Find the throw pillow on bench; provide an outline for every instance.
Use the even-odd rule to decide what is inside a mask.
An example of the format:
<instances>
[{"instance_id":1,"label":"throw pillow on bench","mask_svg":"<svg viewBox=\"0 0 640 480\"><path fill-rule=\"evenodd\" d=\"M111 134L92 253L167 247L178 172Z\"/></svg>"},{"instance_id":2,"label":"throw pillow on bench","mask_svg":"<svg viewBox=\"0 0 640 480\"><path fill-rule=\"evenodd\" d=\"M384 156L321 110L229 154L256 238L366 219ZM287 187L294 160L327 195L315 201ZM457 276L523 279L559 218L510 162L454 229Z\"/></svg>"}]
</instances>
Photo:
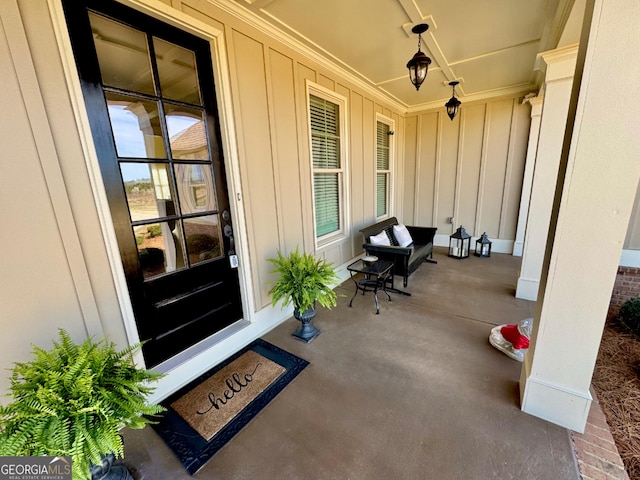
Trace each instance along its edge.
<instances>
[{"instance_id":1,"label":"throw pillow on bench","mask_svg":"<svg viewBox=\"0 0 640 480\"><path fill-rule=\"evenodd\" d=\"M413 240L406 226L402 224L393 226L393 234L398 244L403 247L406 247L413 243Z\"/></svg>"}]
</instances>

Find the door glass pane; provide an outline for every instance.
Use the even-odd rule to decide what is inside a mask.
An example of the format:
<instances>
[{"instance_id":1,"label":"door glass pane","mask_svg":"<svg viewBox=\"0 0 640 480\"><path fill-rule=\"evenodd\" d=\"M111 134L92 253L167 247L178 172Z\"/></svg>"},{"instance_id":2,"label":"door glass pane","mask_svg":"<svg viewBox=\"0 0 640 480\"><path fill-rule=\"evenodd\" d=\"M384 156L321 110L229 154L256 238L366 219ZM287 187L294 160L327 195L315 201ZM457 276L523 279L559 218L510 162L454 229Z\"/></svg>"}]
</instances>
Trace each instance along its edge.
<instances>
[{"instance_id":1,"label":"door glass pane","mask_svg":"<svg viewBox=\"0 0 640 480\"><path fill-rule=\"evenodd\" d=\"M154 48L160 83L160 87L163 97L187 103L201 105L199 87L196 69L195 56L193 52L168 42L153 37Z\"/></svg>"},{"instance_id":2,"label":"door glass pane","mask_svg":"<svg viewBox=\"0 0 640 480\"><path fill-rule=\"evenodd\" d=\"M174 159L187 160L209 160L209 155L205 126L202 112L199 110L187 108L165 103L164 106L172 156Z\"/></svg>"},{"instance_id":3,"label":"door glass pane","mask_svg":"<svg viewBox=\"0 0 640 480\"><path fill-rule=\"evenodd\" d=\"M221 233L217 215L206 216L184 219L184 227L189 261L191 265L222 256L221 246L222 244Z\"/></svg>"},{"instance_id":4,"label":"door glass pane","mask_svg":"<svg viewBox=\"0 0 640 480\"><path fill-rule=\"evenodd\" d=\"M145 279L161 274L179 269L184 267L183 241L179 221L175 221L162 222L133 227L140 263L143 273Z\"/></svg>"},{"instance_id":5,"label":"door glass pane","mask_svg":"<svg viewBox=\"0 0 640 480\"><path fill-rule=\"evenodd\" d=\"M156 163L126 163L122 162L120 167L132 222L175 215L174 198L170 178L170 171L168 165Z\"/></svg>"},{"instance_id":6,"label":"door glass pane","mask_svg":"<svg viewBox=\"0 0 640 480\"><path fill-rule=\"evenodd\" d=\"M146 35L142 32L96 14L90 12L89 16L102 77L102 81L104 85L115 87L148 94L155 94L150 64Z\"/></svg>"},{"instance_id":7,"label":"door glass pane","mask_svg":"<svg viewBox=\"0 0 640 480\"><path fill-rule=\"evenodd\" d=\"M210 165L194 164L177 164L175 167L176 182L183 214L190 214L217 210L216 199L215 195L211 169Z\"/></svg>"},{"instance_id":8,"label":"door glass pane","mask_svg":"<svg viewBox=\"0 0 640 480\"><path fill-rule=\"evenodd\" d=\"M166 158L157 102L137 98L126 95L106 92L107 104L117 151L118 157L147 158Z\"/></svg>"}]
</instances>

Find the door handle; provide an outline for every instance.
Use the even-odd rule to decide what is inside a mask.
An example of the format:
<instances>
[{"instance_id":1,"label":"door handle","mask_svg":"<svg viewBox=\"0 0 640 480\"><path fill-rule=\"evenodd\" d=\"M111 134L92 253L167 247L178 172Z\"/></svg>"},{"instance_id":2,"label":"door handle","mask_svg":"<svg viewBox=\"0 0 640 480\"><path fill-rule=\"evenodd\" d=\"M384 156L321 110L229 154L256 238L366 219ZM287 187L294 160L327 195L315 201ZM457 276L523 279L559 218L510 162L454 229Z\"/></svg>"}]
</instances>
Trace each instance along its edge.
<instances>
[{"instance_id":1,"label":"door handle","mask_svg":"<svg viewBox=\"0 0 640 480\"><path fill-rule=\"evenodd\" d=\"M228 256L231 268L238 268L238 258L235 252L235 247L233 234L233 230L230 224L226 224L223 229L224 235L229 238L229 249Z\"/></svg>"},{"instance_id":2,"label":"door handle","mask_svg":"<svg viewBox=\"0 0 640 480\"><path fill-rule=\"evenodd\" d=\"M223 231L224 235L228 238L229 238L229 250L228 254L230 255L234 255L235 253L235 246L233 232L233 228L228 224L224 226Z\"/></svg>"}]
</instances>

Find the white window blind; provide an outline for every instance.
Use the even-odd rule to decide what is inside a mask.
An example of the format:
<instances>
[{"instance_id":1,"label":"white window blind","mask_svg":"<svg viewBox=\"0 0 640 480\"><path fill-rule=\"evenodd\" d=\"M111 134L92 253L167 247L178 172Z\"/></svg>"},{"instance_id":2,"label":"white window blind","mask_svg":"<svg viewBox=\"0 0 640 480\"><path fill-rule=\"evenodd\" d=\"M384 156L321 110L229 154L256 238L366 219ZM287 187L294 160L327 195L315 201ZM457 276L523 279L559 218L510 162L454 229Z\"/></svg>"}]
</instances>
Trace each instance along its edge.
<instances>
[{"instance_id":1,"label":"white window blind","mask_svg":"<svg viewBox=\"0 0 640 480\"><path fill-rule=\"evenodd\" d=\"M390 130L389 125L377 120L376 137L376 213L378 218L389 213L390 181Z\"/></svg>"},{"instance_id":2,"label":"white window blind","mask_svg":"<svg viewBox=\"0 0 640 480\"><path fill-rule=\"evenodd\" d=\"M316 226L316 237L322 237L341 230L341 189L343 173L341 160L340 127L340 110L338 105L314 95L310 95L310 122L312 149L314 192L314 202Z\"/></svg>"}]
</instances>

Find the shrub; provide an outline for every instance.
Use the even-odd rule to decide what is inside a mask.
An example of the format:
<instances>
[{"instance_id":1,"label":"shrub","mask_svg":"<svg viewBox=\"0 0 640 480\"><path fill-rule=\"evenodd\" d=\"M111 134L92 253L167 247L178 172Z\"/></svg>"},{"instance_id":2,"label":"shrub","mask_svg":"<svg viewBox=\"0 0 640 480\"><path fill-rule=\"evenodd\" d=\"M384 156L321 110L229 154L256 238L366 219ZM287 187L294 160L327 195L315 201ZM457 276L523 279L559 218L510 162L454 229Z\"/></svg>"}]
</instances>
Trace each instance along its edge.
<instances>
[{"instance_id":1,"label":"shrub","mask_svg":"<svg viewBox=\"0 0 640 480\"><path fill-rule=\"evenodd\" d=\"M153 238L162 235L161 226L157 224L153 224L155 225L151 225L147 226L148 238Z\"/></svg>"},{"instance_id":2,"label":"shrub","mask_svg":"<svg viewBox=\"0 0 640 480\"><path fill-rule=\"evenodd\" d=\"M640 337L640 297L627 300L621 307L617 319L627 328L637 336Z\"/></svg>"},{"instance_id":3,"label":"shrub","mask_svg":"<svg viewBox=\"0 0 640 480\"><path fill-rule=\"evenodd\" d=\"M187 248L189 252L196 253L206 252L217 251L219 242L217 238L207 234L192 234L187 237Z\"/></svg>"}]
</instances>

